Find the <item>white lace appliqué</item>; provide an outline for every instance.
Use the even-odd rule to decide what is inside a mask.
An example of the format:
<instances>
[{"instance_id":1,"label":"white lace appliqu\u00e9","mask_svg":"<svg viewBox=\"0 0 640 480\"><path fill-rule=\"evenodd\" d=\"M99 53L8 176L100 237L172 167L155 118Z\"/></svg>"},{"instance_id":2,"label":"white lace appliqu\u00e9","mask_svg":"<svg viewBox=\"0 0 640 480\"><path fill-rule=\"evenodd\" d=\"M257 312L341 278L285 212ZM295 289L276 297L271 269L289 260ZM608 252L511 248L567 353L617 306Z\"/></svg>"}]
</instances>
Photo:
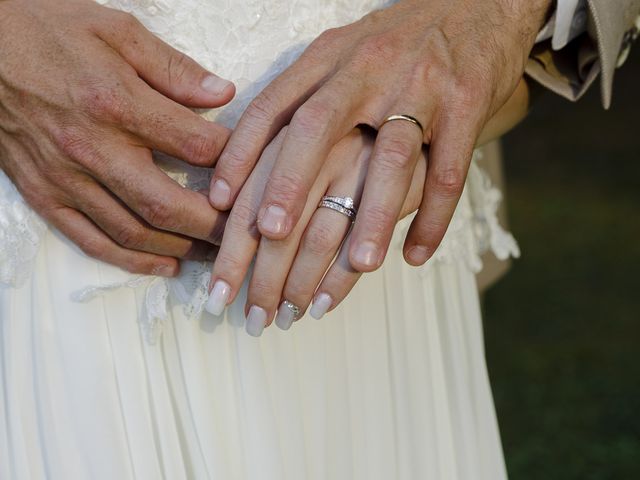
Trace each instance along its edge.
<instances>
[{"instance_id":1,"label":"white lace appliqu\u00e9","mask_svg":"<svg viewBox=\"0 0 640 480\"><path fill-rule=\"evenodd\" d=\"M151 276L136 276L127 281L95 286L89 286L71 294L72 301L87 302L98 296L107 294L112 291L124 288L136 289L140 287L145 288L145 294L139 321L146 338L152 344L156 342L162 332L164 322L167 318L172 304L180 306L187 318L198 319L202 315L208 295L211 267L211 263L205 262L184 261L181 265L181 274L175 278L166 278Z\"/></svg>"},{"instance_id":2,"label":"white lace appliqu\u00e9","mask_svg":"<svg viewBox=\"0 0 640 480\"><path fill-rule=\"evenodd\" d=\"M15 287L19 287L30 277L39 248L42 236L46 229L46 225L34 211L29 208L6 175L0 169L0 285Z\"/></svg>"}]
</instances>

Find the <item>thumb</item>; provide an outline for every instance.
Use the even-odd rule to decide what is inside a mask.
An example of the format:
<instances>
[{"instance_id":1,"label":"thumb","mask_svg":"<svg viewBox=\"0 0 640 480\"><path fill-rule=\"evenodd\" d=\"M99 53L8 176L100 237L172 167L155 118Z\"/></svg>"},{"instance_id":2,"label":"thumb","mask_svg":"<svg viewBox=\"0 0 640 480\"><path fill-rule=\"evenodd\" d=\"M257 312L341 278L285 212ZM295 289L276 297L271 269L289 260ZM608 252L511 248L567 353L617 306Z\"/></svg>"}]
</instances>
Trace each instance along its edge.
<instances>
[{"instance_id":1,"label":"thumb","mask_svg":"<svg viewBox=\"0 0 640 480\"><path fill-rule=\"evenodd\" d=\"M173 100L187 107L204 108L219 107L228 103L235 96L235 86L230 82L206 70L191 58L165 43L150 32L133 16L119 12L119 22L113 22L108 30L99 32L99 36L120 54L136 71L140 77L154 89Z\"/></svg>"}]
</instances>

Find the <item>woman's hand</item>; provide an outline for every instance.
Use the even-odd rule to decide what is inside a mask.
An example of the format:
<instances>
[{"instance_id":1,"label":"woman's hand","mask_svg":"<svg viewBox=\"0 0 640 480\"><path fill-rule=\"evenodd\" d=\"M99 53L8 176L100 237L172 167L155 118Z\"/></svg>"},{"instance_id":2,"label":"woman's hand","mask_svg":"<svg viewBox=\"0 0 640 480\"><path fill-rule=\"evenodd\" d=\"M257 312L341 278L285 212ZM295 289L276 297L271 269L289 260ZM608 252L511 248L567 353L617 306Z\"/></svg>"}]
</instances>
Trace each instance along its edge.
<instances>
[{"instance_id":1,"label":"woman's hand","mask_svg":"<svg viewBox=\"0 0 640 480\"><path fill-rule=\"evenodd\" d=\"M312 315L319 318L342 301L356 283L361 274L350 266L348 259L348 247L351 241L350 227L352 222L347 216L328 208L317 208L323 195L351 197L358 203L361 196L375 137L370 133L357 128L337 143L328 156L325 165L307 197L300 220L289 237L282 241L276 241L260 236L256 226L259 202L286 135L285 128L265 150L259 161L232 208L212 274L212 292L206 310L219 315L228 303L232 302L239 291L257 249L257 256L249 285L246 308L247 318L247 331L254 336L260 335L265 327L270 324L277 310L277 325L287 330L294 320L302 316L316 293ZM399 216L403 217L417 208L420 202L426 169L426 158L423 152L418 160L410 190ZM299 309L297 314L283 303L286 299Z\"/></svg>"},{"instance_id":2,"label":"woman's hand","mask_svg":"<svg viewBox=\"0 0 640 480\"><path fill-rule=\"evenodd\" d=\"M286 127L265 150L232 209L212 274L212 290L206 309L217 316L237 295L256 253L257 257L249 285L246 310L248 314L247 331L258 336L278 311L277 324L287 330L294 320L304 314L313 298L313 305L310 312L313 317L319 318L342 302L362 274L352 267L349 260L349 251L353 238L350 219L334 210L318 207L319 200L325 195L353 198L357 204L361 197L370 164L375 141L375 132L365 127L354 129L332 149L302 208L301 218L290 236L283 241L275 241L261 236L256 225L260 202L287 133ZM487 124L480 137L481 141L486 142L499 137L519 122L526 114L529 103L529 92L526 82L522 79L511 97ZM415 211L421 202L427 169L426 148L419 155L408 192L399 213L398 220ZM298 309L297 313L285 304L285 299Z\"/></svg>"},{"instance_id":3,"label":"woman's hand","mask_svg":"<svg viewBox=\"0 0 640 480\"><path fill-rule=\"evenodd\" d=\"M234 85L204 70L194 61L160 41L130 15L97 5L90 0L5 0L0 2L0 166L35 210L90 255L133 272L171 276L178 272L178 257L205 257L212 248L211 242L222 233L225 217L211 207L205 195L182 188L152 163L152 148L199 166L212 166L230 134L226 128L207 121L186 107L216 107L227 103L234 96Z\"/></svg>"},{"instance_id":4,"label":"woman's hand","mask_svg":"<svg viewBox=\"0 0 640 480\"><path fill-rule=\"evenodd\" d=\"M229 209L264 148L284 125L290 124L263 194L257 203L259 232L269 239L282 241L284 249L301 218L316 177L326 166L329 152L356 125L367 124L379 130L349 248L349 262L358 271L371 271L381 266L397 219L406 198L423 143L430 144L430 162L419 212L412 225L404 246L405 259L412 265L422 264L432 255L444 235L464 185L472 150L485 123L508 100L522 75L527 58L551 0L435 0L404 0L389 8L369 14L357 23L325 32L306 51L299 60L273 82L249 106L221 156L212 181L210 200L217 209ZM425 130L407 121L383 122L393 114L404 114L417 118Z\"/></svg>"}]
</instances>

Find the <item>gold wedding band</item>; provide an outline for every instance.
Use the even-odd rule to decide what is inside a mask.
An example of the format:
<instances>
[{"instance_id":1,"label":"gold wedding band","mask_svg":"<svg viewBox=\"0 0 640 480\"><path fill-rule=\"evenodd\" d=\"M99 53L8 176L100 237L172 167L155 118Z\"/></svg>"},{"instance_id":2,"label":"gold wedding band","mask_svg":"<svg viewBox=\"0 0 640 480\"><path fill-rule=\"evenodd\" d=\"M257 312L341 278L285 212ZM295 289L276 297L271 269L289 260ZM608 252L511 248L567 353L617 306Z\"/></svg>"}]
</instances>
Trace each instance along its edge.
<instances>
[{"instance_id":1,"label":"gold wedding band","mask_svg":"<svg viewBox=\"0 0 640 480\"><path fill-rule=\"evenodd\" d=\"M384 120L380 126L380 128L385 124L389 122L399 120L408 122L413 124L417 126L420 130L424 136L424 128L420 121L413 117L409 115L401 114L395 114L389 116Z\"/></svg>"}]
</instances>

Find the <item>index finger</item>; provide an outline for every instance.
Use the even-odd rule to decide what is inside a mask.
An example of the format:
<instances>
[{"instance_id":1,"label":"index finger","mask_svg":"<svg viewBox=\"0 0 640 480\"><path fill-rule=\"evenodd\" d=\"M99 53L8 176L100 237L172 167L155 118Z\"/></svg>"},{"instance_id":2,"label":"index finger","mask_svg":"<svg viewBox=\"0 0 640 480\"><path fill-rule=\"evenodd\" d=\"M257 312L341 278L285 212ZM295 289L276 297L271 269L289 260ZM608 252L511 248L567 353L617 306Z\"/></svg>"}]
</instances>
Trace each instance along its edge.
<instances>
[{"instance_id":1,"label":"index finger","mask_svg":"<svg viewBox=\"0 0 640 480\"><path fill-rule=\"evenodd\" d=\"M124 112L121 116L121 127L142 140L145 147L160 151L196 166L211 167L216 162L232 131L222 125L209 121L187 108L173 101L147 86L141 79L134 91L135 102L130 110Z\"/></svg>"},{"instance_id":2,"label":"index finger","mask_svg":"<svg viewBox=\"0 0 640 480\"><path fill-rule=\"evenodd\" d=\"M218 242L222 234L227 215L212 208L204 194L182 187L157 167L152 160L150 151L144 148L115 146L108 152L110 157L100 159L94 173L102 183L129 207L152 226L162 230L173 232L214 243Z\"/></svg>"},{"instance_id":3,"label":"index finger","mask_svg":"<svg viewBox=\"0 0 640 480\"><path fill-rule=\"evenodd\" d=\"M295 114L285 137L282 148L268 182L258 214L258 226L262 235L273 240L286 238L298 222L306 203L307 196L324 162L337 141L354 128L356 123L353 111L359 89L356 82L347 82L335 77L306 102Z\"/></svg>"},{"instance_id":4,"label":"index finger","mask_svg":"<svg viewBox=\"0 0 640 480\"><path fill-rule=\"evenodd\" d=\"M252 101L243 114L216 164L216 168L211 183L210 200L213 206L219 210L226 210L231 208L242 186L250 174L264 149L269 143L290 121L295 112L307 101L318 87L319 79L325 79L329 67L321 62L308 62L304 53L301 58L283 72Z\"/></svg>"}]
</instances>

